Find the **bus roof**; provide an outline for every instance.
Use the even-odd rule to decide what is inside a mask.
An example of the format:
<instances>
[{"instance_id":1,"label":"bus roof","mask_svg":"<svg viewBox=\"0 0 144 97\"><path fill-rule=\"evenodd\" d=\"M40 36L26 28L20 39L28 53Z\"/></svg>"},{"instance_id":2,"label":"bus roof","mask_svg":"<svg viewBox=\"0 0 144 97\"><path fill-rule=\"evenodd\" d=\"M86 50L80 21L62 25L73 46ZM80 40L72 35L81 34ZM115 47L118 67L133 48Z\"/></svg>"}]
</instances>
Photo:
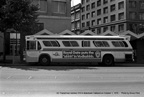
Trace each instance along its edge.
<instances>
[{"instance_id":1,"label":"bus roof","mask_svg":"<svg viewBox=\"0 0 144 97\"><path fill-rule=\"evenodd\" d=\"M84 35L30 35L26 36L26 39L32 38L39 39L126 39L130 40L130 36L108 36L96 35L90 36L86 35L88 36Z\"/></svg>"}]
</instances>

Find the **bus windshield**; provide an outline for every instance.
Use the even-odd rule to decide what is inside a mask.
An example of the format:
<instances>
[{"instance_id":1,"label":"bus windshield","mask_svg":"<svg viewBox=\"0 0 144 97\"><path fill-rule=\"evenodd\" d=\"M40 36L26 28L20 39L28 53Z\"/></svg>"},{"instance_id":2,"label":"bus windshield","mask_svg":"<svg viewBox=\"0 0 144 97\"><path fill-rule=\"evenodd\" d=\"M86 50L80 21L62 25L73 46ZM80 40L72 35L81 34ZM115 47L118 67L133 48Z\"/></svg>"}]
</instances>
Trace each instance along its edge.
<instances>
[{"instance_id":1,"label":"bus windshield","mask_svg":"<svg viewBox=\"0 0 144 97\"><path fill-rule=\"evenodd\" d=\"M36 41L27 41L27 50L36 50Z\"/></svg>"}]
</instances>

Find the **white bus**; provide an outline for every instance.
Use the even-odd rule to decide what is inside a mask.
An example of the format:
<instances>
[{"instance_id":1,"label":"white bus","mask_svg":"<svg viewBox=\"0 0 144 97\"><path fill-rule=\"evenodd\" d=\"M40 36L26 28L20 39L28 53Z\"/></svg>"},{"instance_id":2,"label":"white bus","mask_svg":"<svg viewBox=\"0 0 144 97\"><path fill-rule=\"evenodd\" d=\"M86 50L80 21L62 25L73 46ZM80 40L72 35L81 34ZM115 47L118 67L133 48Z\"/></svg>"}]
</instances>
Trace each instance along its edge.
<instances>
[{"instance_id":1,"label":"white bus","mask_svg":"<svg viewBox=\"0 0 144 97\"><path fill-rule=\"evenodd\" d=\"M52 62L95 62L100 63L107 66L114 65L115 62L122 62L133 61L133 49L130 43L129 44L130 38L131 37L125 36L93 36L73 35L30 35L28 36L26 36L26 42L25 61L28 62L38 62L43 65L48 65Z\"/></svg>"}]
</instances>

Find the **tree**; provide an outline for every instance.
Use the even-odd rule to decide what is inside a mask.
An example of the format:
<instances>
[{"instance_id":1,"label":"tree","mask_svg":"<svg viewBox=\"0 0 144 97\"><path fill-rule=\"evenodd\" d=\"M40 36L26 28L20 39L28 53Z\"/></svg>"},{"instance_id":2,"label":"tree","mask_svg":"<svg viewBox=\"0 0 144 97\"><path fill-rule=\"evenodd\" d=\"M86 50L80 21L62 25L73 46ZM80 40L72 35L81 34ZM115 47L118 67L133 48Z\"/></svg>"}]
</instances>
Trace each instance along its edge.
<instances>
[{"instance_id":1,"label":"tree","mask_svg":"<svg viewBox=\"0 0 144 97\"><path fill-rule=\"evenodd\" d=\"M6 0L6 2L1 5L0 10L0 32L1 30L4 34L4 42L5 40L6 31L9 29L14 29L15 31L20 33L21 35L21 40L25 39L24 38L24 35L29 34L33 34L31 33L35 30L33 29L36 28L38 20L37 19L38 15L37 11L39 10L37 5L33 5L31 1L32 0ZM5 61L5 52L4 50L3 60ZM20 41L20 45L22 45L25 43L21 43L24 41ZM22 49L22 46L20 46L21 48L19 49ZM5 48L4 49L5 51Z\"/></svg>"}]
</instances>

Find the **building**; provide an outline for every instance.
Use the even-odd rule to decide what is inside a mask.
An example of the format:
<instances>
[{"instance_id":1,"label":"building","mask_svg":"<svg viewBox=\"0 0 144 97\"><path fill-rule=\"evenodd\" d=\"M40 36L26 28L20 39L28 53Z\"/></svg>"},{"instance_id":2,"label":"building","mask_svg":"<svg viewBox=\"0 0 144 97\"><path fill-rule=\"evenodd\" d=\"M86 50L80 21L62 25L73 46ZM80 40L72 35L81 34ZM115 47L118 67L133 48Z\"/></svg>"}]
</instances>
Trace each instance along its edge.
<instances>
[{"instance_id":1,"label":"building","mask_svg":"<svg viewBox=\"0 0 144 97\"><path fill-rule=\"evenodd\" d=\"M100 34L106 31L106 30L110 30L118 34L120 33L128 30L133 31L133 32L138 34L144 32L144 1L142 0L81 0L82 4L81 13L81 27L83 31L89 29L96 33L96 34Z\"/></svg>"},{"instance_id":2,"label":"building","mask_svg":"<svg viewBox=\"0 0 144 97\"><path fill-rule=\"evenodd\" d=\"M71 8L71 31L75 33L76 34L80 34L81 32L81 4L78 4L72 7Z\"/></svg>"},{"instance_id":3,"label":"building","mask_svg":"<svg viewBox=\"0 0 144 97\"><path fill-rule=\"evenodd\" d=\"M71 13L70 15L71 9L71 0L32 0L33 2L33 4L38 5L39 9L38 13L40 14L38 18L39 19L39 23L40 27L41 30L46 29L54 33L59 33L67 29L70 30L71 28Z\"/></svg>"},{"instance_id":4,"label":"building","mask_svg":"<svg viewBox=\"0 0 144 97\"><path fill-rule=\"evenodd\" d=\"M126 31L131 31L133 35L136 35L133 37L137 37L138 35L143 36L144 30L144 0L81 0L81 31L83 32L86 30L90 30L96 34L94 35L99 35L109 30L116 33L117 35L122 33ZM135 40L131 41L134 51L135 49L136 59L137 63L144 63L144 37L135 38Z\"/></svg>"}]
</instances>

